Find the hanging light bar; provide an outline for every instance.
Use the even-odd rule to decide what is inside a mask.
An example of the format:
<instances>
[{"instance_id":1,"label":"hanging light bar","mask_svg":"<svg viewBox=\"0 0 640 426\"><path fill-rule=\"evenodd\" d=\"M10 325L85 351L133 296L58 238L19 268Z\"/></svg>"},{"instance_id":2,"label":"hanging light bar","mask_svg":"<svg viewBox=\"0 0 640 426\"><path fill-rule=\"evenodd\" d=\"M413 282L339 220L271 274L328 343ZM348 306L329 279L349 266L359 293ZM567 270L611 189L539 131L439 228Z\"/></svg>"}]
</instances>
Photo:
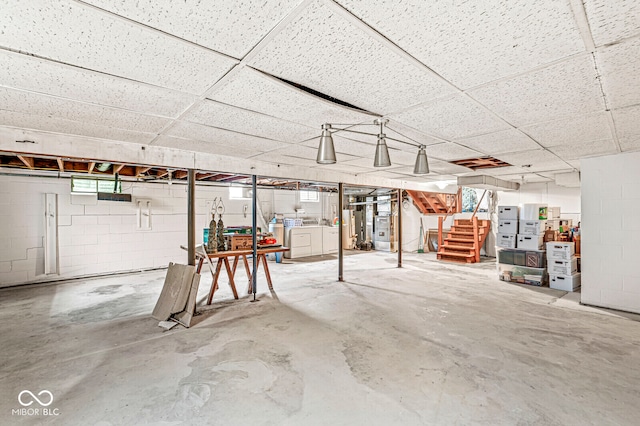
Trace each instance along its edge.
<instances>
[{"instance_id":1,"label":"hanging light bar","mask_svg":"<svg viewBox=\"0 0 640 426\"><path fill-rule=\"evenodd\" d=\"M372 125L368 123L346 124L333 124L326 123L322 125L322 134L320 138L316 161L319 164L336 164L336 157L332 135L332 133L345 132L375 136L377 136L377 141L373 167L386 167L391 166L390 157L387 144L387 139L418 147L419 148L414 167L413 174L429 174L429 168L425 145L387 137L384 132L384 127L389 121L385 119L376 119L373 123L373 125L379 126L379 133L377 134L351 130L350 127L362 125ZM333 126L349 126L343 128L331 127Z\"/></svg>"}]
</instances>

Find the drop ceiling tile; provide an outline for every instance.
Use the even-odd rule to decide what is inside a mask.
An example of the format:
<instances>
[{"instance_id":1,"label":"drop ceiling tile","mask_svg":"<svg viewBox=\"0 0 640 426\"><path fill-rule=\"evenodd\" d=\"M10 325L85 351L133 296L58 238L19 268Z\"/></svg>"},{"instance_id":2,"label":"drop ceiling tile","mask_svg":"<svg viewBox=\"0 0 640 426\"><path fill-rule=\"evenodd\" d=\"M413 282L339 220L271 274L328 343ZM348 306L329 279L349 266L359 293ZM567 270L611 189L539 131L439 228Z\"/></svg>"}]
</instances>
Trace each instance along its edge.
<instances>
[{"instance_id":1,"label":"drop ceiling tile","mask_svg":"<svg viewBox=\"0 0 640 426\"><path fill-rule=\"evenodd\" d=\"M640 104L622 109L615 110L612 112L618 135L640 135Z\"/></svg>"},{"instance_id":2,"label":"drop ceiling tile","mask_svg":"<svg viewBox=\"0 0 640 426\"><path fill-rule=\"evenodd\" d=\"M225 155L232 156L235 149L252 150L256 153L265 152L288 146L288 144L230 131L188 122L178 122L166 132L165 135L188 139L204 141L213 146L224 147Z\"/></svg>"},{"instance_id":3,"label":"drop ceiling tile","mask_svg":"<svg viewBox=\"0 0 640 426\"><path fill-rule=\"evenodd\" d=\"M465 95L461 94L425 104L391 116L393 119L419 130L443 139L457 139L479 134L489 133L509 129L508 125L497 118Z\"/></svg>"},{"instance_id":4,"label":"drop ceiling tile","mask_svg":"<svg viewBox=\"0 0 640 426\"><path fill-rule=\"evenodd\" d=\"M129 111L78 102L30 92L8 89L0 87L0 109L41 116L55 117L84 123L88 125L93 124L109 127L125 129L141 132L154 133L159 133L162 128L171 122L170 119L145 115Z\"/></svg>"},{"instance_id":5,"label":"drop ceiling tile","mask_svg":"<svg viewBox=\"0 0 640 426\"><path fill-rule=\"evenodd\" d=\"M597 64L602 75L602 79L603 89L607 97L608 104L611 109L620 108L640 103L640 62L638 59L640 56L640 39L636 38L631 40L600 49L595 52Z\"/></svg>"},{"instance_id":6,"label":"drop ceiling tile","mask_svg":"<svg viewBox=\"0 0 640 426\"><path fill-rule=\"evenodd\" d=\"M432 158L449 161L478 157L482 156L482 153L466 147L450 142L444 142L444 143L432 145L426 148L428 158Z\"/></svg>"},{"instance_id":7,"label":"drop ceiling tile","mask_svg":"<svg viewBox=\"0 0 640 426\"><path fill-rule=\"evenodd\" d=\"M296 143L316 136L320 138L321 130L305 126L292 122L283 120L259 113L209 100L204 100L192 110L182 117L183 120L189 121L210 126L217 127L270 139L282 141L289 143Z\"/></svg>"},{"instance_id":8,"label":"drop ceiling tile","mask_svg":"<svg viewBox=\"0 0 640 426\"><path fill-rule=\"evenodd\" d=\"M517 153L512 153L496 155L497 158L508 163L522 168L528 172L537 172L553 170L558 170L570 168L566 163L550 151L540 149L538 150L525 151Z\"/></svg>"},{"instance_id":9,"label":"drop ceiling tile","mask_svg":"<svg viewBox=\"0 0 640 426\"><path fill-rule=\"evenodd\" d=\"M22 89L71 99L168 117L176 117L196 100L195 96L180 92L161 88L62 64L16 53L0 50L0 83L4 86Z\"/></svg>"},{"instance_id":10,"label":"drop ceiling tile","mask_svg":"<svg viewBox=\"0 0 640 426\"><path fill-rule=\"evenodd\" d=\"M619 142L621 147L621 151L624 152L636 151L640 149L640 134L635 136L627 136L619 138Z\"/></svg>"},{"instance_id":11,"label":"drop ceiling tile","mask_svg":"<svg viewBox=\"0 0 640 426\"><path fill-rule=\"evenodd\" d=\"M612 136L606 112L601 112L594 114L589 114L558 120L545 122L529 126L524 126L520 130L529 135L541 145L545 147L551 147L563 145L573 145L583 142L594 141L613 138Z\"/></svg>"},{"instance_id":12,"label":"drop ceiling tile","mask_svg":"<svg viewBox=\"0 0 640 426\"><path fill-rule=\"evenodd\" d=\"M612 113L617 135L623 152L624 151L637 150L640 146L640 105L617 110L614 110Z\"/></svg>"},{"instance_id":13,"label":"drop ceiling tile","mask_svg":"<svg viewBox=\"0 0 640 426\"><path fill-rule=\"evenodd\" d=\"M573 116L601 111L605 109L593 62L590 55L582 55L524 75L479 88L468 92L473 97L512 124L519 127L535 123L557 119L564 116Z\"/></svg>"},{"instance_id":14,"label":"drop ceiling tile","mask_svg":"<svg viewBox=\"0 0 640 426\"><path fill-rule=\"evenodd\" d=\"M494 168L478 170L473 173L476 174L484 174L492 176L499 177L506 175L529 173L528 169L517 166L508 166L504 167Z\"/></svg>"},{"instance_id":15,"label":"drop ceiling tile","mask_svg":"<svg viewBox=\"0 0 640 426\"><path fill-rule=\"evenodd\" d=\"M459 165L453 164L446 162L434 162L430 161L430 170L432 173L443 174L447 174L454 175L464 173L470 173L471 169Z\"/></svg>"},{"instance_id":16,"label":"drop ceiling tile","mask_svg":"<svg viewBox=\"0 0 640 426\"><path fill-rule=\"evenodd\" d=\"M560 157L564 160L574 160L582 158L618 153L617 147L612 139L606 139L608 140L593 141L567 145L562 145L549 148L552 152Z\"/></svg>"},{"instance_id":17,"label":"drop ceiling tile","mask_svg":"<svg viewBox=\"0 0 640 426\"><path fill-rule=\"evenodd\" d=\"M293 21L261 50L248 64L254 67L321 92L359 107L382 115L448 94L454 93L455 89L404 57L400 56L372 37L361 28L334 11L323 1L314 1Z\"/></svg>"},{"instance_id":18,"label":"drop ceiling tile","mask_svg":"<svg viewBox=\"0 0 640 426\"><path fill-rule=\"evenodd\" d=\"M342 163L338 162L334 164L321 165L317 165L313 168L319 171L323 171L330 175L332 172L351 173L359 173L364 172L370 169L367 167L360 167L352 164L346 165Z\"/></svg>"},{"instance_id":19,"label":"drop ceiling tile","mask_svg":"<svg viewBox=\"0 0 640 426\"><path fill-rule=\"evenodd\" d=\"M207 153L212 154L230 156L240 158L248 158L253 156L256 152L252 149L234 148L231 152L226 146L213 144L209 142L199 140L182 138L162 135L157 138L152 145L157 146ZM230 170L226 170L226 172L233 172Z\"/></svg>"},{"instance_id":20,"label":"drop ceiling tile","mask_svg":"<svg viewBox=\"0 0 640 426\"><path fill-rule=\"evenodd\" d=\"M336 105L317 97L308 94L298 89L249 68L245 67L224 83L219 86L211 96L213 100L243 108L282 119L297 122L311 127L316 126L319 132L324 122L338 123L351 123L372 122L375 117L348 108Z\"/></svg>"},{"instance_id":21,"label":"drop ceiling tile","mask_svg":"<svg viewBox=\"0 0 640 426\"><path fill-rule=\"evenodd\" d=\"M5 126L10 126L19 128L40 130L50 132L83 136L143 144L150 143L156 135L152 133L145 133L128 130L109 127L95 124L52 117L35 115L27 113L9 111L0 109L0 123Z\"/></svg>"},{"instance_id":22,"label":"drop ceiling tile","mask_svg":"<svg viewBox=\"0 0 640 426\"><path fill-rule=\"evenodd\" d=\"M311 166L317 166L316 160L317 154L317 148L303 145L301 144L292 144L275 150L269 151L267 155L276 159L279 156L284 156L298 158L305 161L305 165L309 165L306 161L311 161ZM338 163L357 159L358 157L351 155L344 154L336 152L336 158ZM257 154L261 156L266 154Z\"/></svg>"},{"instance_id":23,"label":"drop ceiling tile","mask_svg":"<svg viewBox=\"0 0 640 426\"><path fill-rule=\"evenodd\" d=\"M364 157L353 160L351 160L341 163L347 166L354 165L359 167L364 168L369 171L377 170L381 170L385 169L384 167L380 168L373 166L374 161L375 147L371 150L371 154ZM393 165L393 159L390 154L392 164L391 168Z\"/></svg>"},{"instance_id":24,"label":"drop ceiling tile","mask_svg":"<svg viewBox=\"0 0 640 426\"><path fill-rule=\"evenodd\" d=\"M388 170L380 170L376 169L376 170L369 171L365 173L368 176L375 176L376 178L393 179L397 179L402 180L410 176L403 174L396 173L392 171ZM364 173L359 174L362 176L363 174Z\"/></svg>"},{"instance_id":25,"label":"drop ceiling tile","mask_svg":"<svg viewBox=\"0 0 640 426\"><path fill-rule=\"evenodd\" d=\"M486 155L492 155L504 153L538 149L539 145L529 137L523 133L515 129L510 129L504 131L496 132L468 138L455 140L455 142Z\"/></svg>"},{"instance_id":26,"label":"drop ceiling tile","mask_svg":"<svg viewBox=\"0 0 640 426\"><path fill-rule=\"evenodd\" d=\"M222 55L177 39L77 2L52 1L48 2L16 2L3 6L3 15L12 17L0 24L0 45L6 48L113 75L172 89L199 94L207 90L237 62Z\"/></svg>"},{"instance_id":27,"label":"drop ceiling tile","mask_svg":"<svg viewBox=\"0 0 640 426\"><path fill-rule=\"evenodd\" d=\"M428 66L460 88L467 88L530 69L585 50L584 45L575 24L569 3L552 0L483 1L445 2L391 2L384 0L337 0L353 13Z\"/></svg>"},{"instance_id":28,"label":"drop ceiling tile","mask_svg":"<svg viewBox=\"0 0 640 426\"><path fill-rule=\"evenodd\" d=\"M285 16L298 4L300 0L249 0L229 2L215 1L188 0L177 2L159 2L155 0L141 0L134 2L115 0L86 0L86 2L141 23L237 58L242 58Z\"/></svg>"},{"instance_id":29,"label":"drop ceiling tile","mask_svg":"<svg viewBox=\"0 0 640 426\"><path fill-rule=\"evenodd\" d=\"M635 0L584 0L583 2L589 22L589 26L596 46L602 45L633 36L640 33L640 4Z\"/></svg>"}]
</instances>

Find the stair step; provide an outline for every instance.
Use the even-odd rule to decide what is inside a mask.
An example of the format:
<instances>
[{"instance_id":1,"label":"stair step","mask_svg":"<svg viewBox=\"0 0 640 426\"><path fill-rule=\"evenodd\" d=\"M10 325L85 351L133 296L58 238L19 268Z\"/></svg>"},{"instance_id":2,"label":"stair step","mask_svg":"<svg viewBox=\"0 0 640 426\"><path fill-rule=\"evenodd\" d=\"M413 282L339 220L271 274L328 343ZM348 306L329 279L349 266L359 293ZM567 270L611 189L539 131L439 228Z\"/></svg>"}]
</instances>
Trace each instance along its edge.
<instances>
[{"instance_id":1,"label":"stair step","mask_svg":"<svg viewBox=\"0 0 640 426\"><path fill-rule=\"evenodd\" d=\"M443 244L442 248L444 249L459 250L474 251L474 246L472 245L468 246L460 245L451 245Z\"/></svg>"},{"instance_id":2,"label":"stair step","mask_svg":"<svg viewBox=\"0 0 640 426\"><path fill-rule=\"evenodd\" d=\"M443 240L446 242L453 242L472 243L473 245L474 241L471 237L471 239L467 238L456 238L448 237Z\"/></svg>"},{"instance_id":3,"label":"stair step","mask_svg":"<svg viewBox=\"0 0 640 426\"><path fill-rule=\"evenodd\" d=\"M438 253L437 256L438 260L441 260L462 263L474 263L475 261L475 257L470 255L469 256L465 255L461 256L455 255L453 255L449 253Z\"/></svg>"},{"instance_id":4,"label":"stair step","mask_svg":"<svg viewBox=\"0 0 640 426\"><path fill-rule=\"evenodd\" d=\"M462 253L448 252L438 252L439 255L444 255L456 257L464 257L464 258L468 257L472 257L475 255L471 254Z\"/></svg>"}]
</instances>

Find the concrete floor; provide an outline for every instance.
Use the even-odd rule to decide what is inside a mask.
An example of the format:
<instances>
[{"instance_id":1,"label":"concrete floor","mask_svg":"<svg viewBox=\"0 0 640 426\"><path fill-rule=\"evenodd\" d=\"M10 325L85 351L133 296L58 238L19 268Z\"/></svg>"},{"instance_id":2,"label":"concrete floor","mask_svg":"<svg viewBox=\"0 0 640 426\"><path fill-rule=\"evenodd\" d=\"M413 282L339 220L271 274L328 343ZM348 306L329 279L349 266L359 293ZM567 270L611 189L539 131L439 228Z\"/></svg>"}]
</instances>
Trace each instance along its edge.
<instances>
[{"instance_id":1,"label":"concrete floor","mask_svg":"<svg viewBox=\"0 0 640 426\"><path fill-rule=\"evenodd\" d=\"M431 254L405 254L403 269L396 269L396 255L372 252L345 257L345 283L336 282L338 264L334 259L270 264L276 293L261 292L258 303L249 303L248 297L232 302L226 281L212 306L204 310L190 330L179 326L165 333L150 316L164 279L164 271L1 290L0 424L129 425L416 425L427 424L450 425L484 424L497 425L637 425L640 421L640 323L638 317L578 305L576 294L499 282L493 262L467 266L436 262ZM51 392L53 399L47 416L12 415L22 390ZM212 278L203 274L199 295L204 298ZM26 393L22 402L34 401L30 408L42 407ZM261 274L258 288L266 288ZM38 396L46 404L48 394ZM242 270L237 280L244 283Z\"/></svg>"}]
</instances>

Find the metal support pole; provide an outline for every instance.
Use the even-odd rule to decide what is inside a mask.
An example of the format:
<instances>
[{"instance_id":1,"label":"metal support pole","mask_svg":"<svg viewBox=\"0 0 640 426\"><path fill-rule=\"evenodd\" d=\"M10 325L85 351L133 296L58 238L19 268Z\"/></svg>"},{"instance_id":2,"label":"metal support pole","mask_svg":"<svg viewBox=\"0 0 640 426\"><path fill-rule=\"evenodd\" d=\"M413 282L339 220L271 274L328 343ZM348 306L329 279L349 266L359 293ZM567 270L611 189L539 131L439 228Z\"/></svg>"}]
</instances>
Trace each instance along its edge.
<instances>
[{"instance_id":1,"label":"metal support pole","mask_svg":"<svg viewBox=\"0 0 640 426\"><path fill-rule=\"evenodd\" d=\"M188 173L188 222L188 265L196 266L195 255L195 170L189 168Z\"/></svg>"},{"instance_id":2,"label":"metal support pole","mask_svg":"<svg viewBox=\"0 0 640 426\"><path fill-rule=\"evenodd\" d=\"M339 245L338 256L339 264L338 281L344 281L343 276L343 231L344 233L343 223L344 219L343 214L343 205L344 191L344 187L343 183L339 183L338 186L339 197L338 198L338 207L339 229Z\"/></svg>"},{"instance_id":3,"label":"metal support pole","mask_svg":"<svg viewBox=\"0 0 640 426\"><path fill-rule=\"evenodd\" d=\"M398 253L398 268L402 268L402 200L402 189L397 189L397 213L398 211L397 218L397 231Z\"/></svg>"},{"instance_id":4,"label":"metal support pole","mask_svg":"<svg viewBox=\"0 0 640 426\"><path fill-rule=\"evenodd\" d=\"M256 301L257 283L257 176L252 174L252 248L253 252L252 261L252 279L253 299L254 303Z\"/></svg>"}]
</instances>

